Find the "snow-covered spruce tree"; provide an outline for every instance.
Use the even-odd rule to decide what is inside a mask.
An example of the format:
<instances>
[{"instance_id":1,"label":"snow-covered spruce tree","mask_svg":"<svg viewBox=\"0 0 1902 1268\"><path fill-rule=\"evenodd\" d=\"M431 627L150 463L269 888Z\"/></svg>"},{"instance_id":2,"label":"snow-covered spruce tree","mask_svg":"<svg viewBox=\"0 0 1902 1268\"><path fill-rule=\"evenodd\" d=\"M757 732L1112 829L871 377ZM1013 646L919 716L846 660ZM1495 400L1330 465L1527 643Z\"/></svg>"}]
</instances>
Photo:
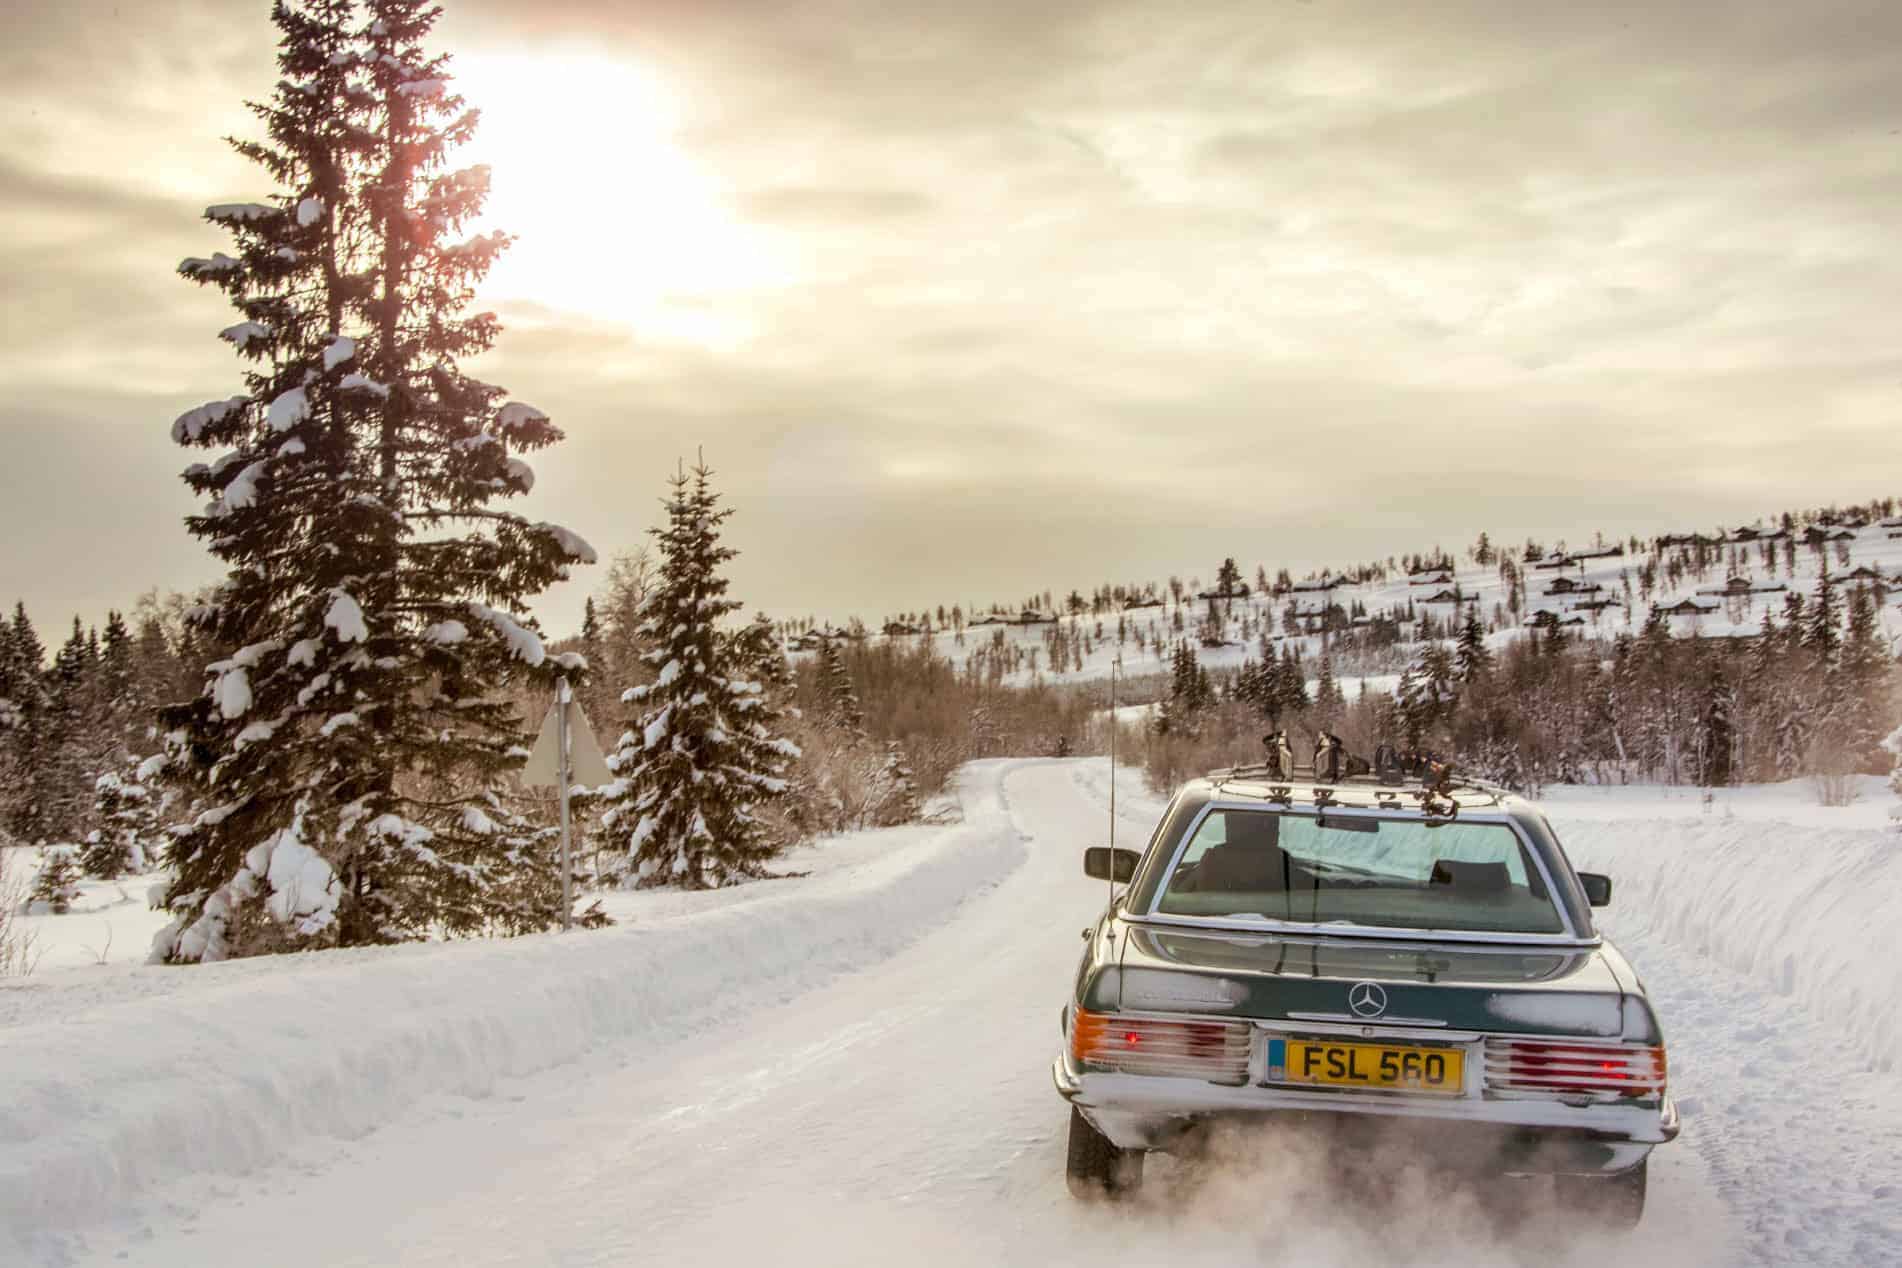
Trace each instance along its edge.
<instances>
[{"instance_id":1,"label":"snow-covered spruce tree","mask_svg":"<svg viewBox=\"0 0 1902 1268\"><path fill-rule=\"evenodd\" d=\"M67 843L42 846L39 852L40 867L28 896L29 911L59 915L67 914L78 895L78 886L82 876L75 847Z\"/></svg>"},{"instance_id":2,"label":"snow-covered spruce tree","mask_svg":"<svg viewBox=\"0 0 1902 1268\"><path fill-rule=\"evenodd\" d=\"M14 625L0 619L0 839L19 826L26 786L18 772L23 760L29 714L38 693L38 667L28 669L17 650ZM23 616L23 605L16 610Z\"/></svg>"},{"instance_id":3,"label":"snow-covered spruce tree","mask_svg":"<svg viewBox=\"0 0 1902 1268\"><path fill-rule=\"evenodd\" d=\"M301 945L353 944L544 927L558 916L553 861L499 794L525 729L500 688L548 660L539 636L509 613L594 552L566 529L529 521L494 504L530 490L533 471L516 455L562 438L545 415L460 372L457 359L486 350L498 332L493 314L463 312L507 237L498 233L457 240L486 198L486 169L451 170L447 156L475 127L476 113L450 92L445 58L422 48L438 11L419 0L283 0L274 8L283 77L269 101L253 104L268 139L236 145L277 183L270 201L209 207L206 218L236 234L236 254L184 261L182 275L224 291L243 319L220 333L249 363L242 393L187 412L173 427L178 443L228 451L184 476L210 503L186 522L230 571L191 622L213 644L238 650L210 666L202 694L164 713L173 774L205 808L171 843L173 924L154 942L155 958L193 961Z\"/></svg>"},{"instance_id":4,"label":"snow-covered spruce tree","mask_svg":"<svg viewBox=\"0 0 1902 1268\"><path fill-rule=\"evenodd\" d=\"M918 818L920 812L914 776L901 744L896 739L887 741L885 763L880 772L881 798L879 808L879 819L881 827L912 822Z\"/></svg>"},{"instance_id":5,"label":"snow-covered spruce tree","mask_svg":"<svg viewBox=\"0 0 1902 1268\"><path fill-rule=\"evenodd\" d=\"M17 602L8 630L8 655L12 666L11 705L5 768L5 790L8 795L8 820L3 826L23 843L43 842L49 834L47 790L48 733L52 694L47 684L44 647L22 603Z\"/></svg>"},{"instance_id":6,"label":"snow-covered spruce tree","mask_svg":"<svg viewBox=\"0 0 1902 1268\"><path fill-rule=\"evenodd\" d=\"M1464 683L1469 683L1485 675L1491 668L1492 658L1484 639L1484 633L1476 610L1469 609L1468 614L1457 640L1456 661L1459 680Z\"/></svg>"},{"instance_id":7,"label":"snow-covered spruce tree","mask_svg":"<svg viewBox=\"0 0 1902 1268\"><path fill-rule=\"evenodd\" d=\"M820 659L827 704L827 720L832 726L853 739L865 738L863 713L850 669L845 662L839 640L827 638L821 640Z\"/></svg>"},{"instance_id":8,"label":"snow-covered spruce tree","mask_svg":"<svg viewBox=\"0 0 1902 1268\"><path fill-rule=\"evenodd\" d=\"M143 758L129 757L118 771L108 770L95 780L92 826L78 856L85 874L111 880L127 872L145 872L159 849L164 803L162 795L151 786L165 766L166 758L161 754Z\"/></svg>"},{"instance_id":9,"label":"snow-covered spruce tree","mask_svg":"<svg viewBox=\"0 0 1902 1268\"><path fill-rule=\"evenodd\" d=\"M53 839L67 841L79 838L91 803L91 784L99 769L97 758L100 747L108 747L99 732L96 698L97 640L89 637L75 616L71 634L55 655L50 680L50 698L40 743L40 799L44 812L44 832Z\"/></svg>"},{"instance_id":10,"label":"snow-covered spruce tree","mask_svg":"<svg viewBox=\"0 0 1902 1268\"><path fill-rule=\"evenodd\" d=\"M633 883L707 889L763 874L763 864L782 848L755 813L756 807L786 792L785 765L800 756L798 746L771 734L774 712L760 683L736 675L729 641L717 624L742 604L725 597L728 584L719 569L737 554L719 542L719 528L732 511L718 508L705 463L672 478L666 526L651 530L659 547L660 569L642 605L642 635L650 646L643 659L658 672L653 682L629 688L623 700L635 708L631 728L621 736L610 762L619 777L601 793L609 808L603 820L627 845Z\"/></svg>"},{"instance_id":11,"label":"snow-covered spruce tree","mask_svg":"<svg viewBox=\"0 0 1902 1268\"><path fill-rule=\"evenodd\" d=\"M782 642L769 617L763 611L757 613L752 621L733 635L732 648L748 675L763 686L769 697L776 701L792 688L792 674Z\"/></svg>"}]
</instances>

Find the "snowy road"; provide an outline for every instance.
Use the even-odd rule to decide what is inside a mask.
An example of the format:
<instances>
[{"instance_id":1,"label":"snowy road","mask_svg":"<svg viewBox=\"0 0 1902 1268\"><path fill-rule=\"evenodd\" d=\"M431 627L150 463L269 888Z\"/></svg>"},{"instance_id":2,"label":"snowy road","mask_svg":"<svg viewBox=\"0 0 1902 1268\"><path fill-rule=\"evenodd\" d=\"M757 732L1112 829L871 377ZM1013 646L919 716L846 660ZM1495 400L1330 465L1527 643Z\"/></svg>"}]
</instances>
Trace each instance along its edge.
<instances>
[{"instance_id":1,"label":"snowy road","mask_svg":"<svg viewBox=\"0 0 1902 1268\"><path fill-rule=\"evenodd\" d=\"M1060 1007L1079 950L1078 932L1100 909L1104 889L1080 875L1080 848L1104 840L1103 762L984 762L965 771L962 846L995 861L996 883L926 913L891 952L839 973L789 974L773 1002L669 1037L647 1033L597 1045L579 1060L499 1083L489 1096L432 1095L351 1141L307 1136L281 1161L237 1177L193 1176L155 1187L105 1222L34 1240L36 1257L50 1263L170 1265L269 1262L275 1265L974 1264L1458 1263L1463 1264L1668 1264L1895 1262L1901 1246L1895 1192L1875 1183L1902 1138L1868 1133L1895 1129L1893 1079L1814 1053L1845 1093L1798 1098L1787 1111L1759 1112L1777 1082L1751 1060L1762 1039L1789 1058L1823 1036L1817 1021L1692 952L1648 937L1624 942L1662 999L1690 1111L1685 1141L1655 1155L1651 1213L1635 1235L1586 1243L1555 1240L1541 1198L1525 1197L1517 1219L1419 1175L1404 1175L1379 1198L1341 1189L1300 1149L1254 1139L1198 1167L1156 1162L1142 1200L1128 1211L1078 1207L1062 1186L1064 1107L1048 1083ZM1155 806L1126 790L1119 839L1137 845L1154 822Z\"/></svg>"}]
</instances>

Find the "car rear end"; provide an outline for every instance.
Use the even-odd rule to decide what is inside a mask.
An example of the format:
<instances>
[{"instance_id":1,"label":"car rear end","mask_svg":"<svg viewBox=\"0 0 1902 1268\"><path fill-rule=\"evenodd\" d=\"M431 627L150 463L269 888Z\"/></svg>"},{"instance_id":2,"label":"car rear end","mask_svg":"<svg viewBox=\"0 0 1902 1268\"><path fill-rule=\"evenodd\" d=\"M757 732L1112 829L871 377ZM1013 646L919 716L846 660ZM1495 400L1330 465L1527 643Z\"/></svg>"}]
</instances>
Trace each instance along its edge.
<instances>
[{"instance_id":1,"label":"car rear end","mask_svg":"<svg viewBox=\"0 0 1902 1268\"><path fill-rule=\"evenodd\" d=\"M1053 1071L1058 1087L1117 1148L1168 1148L1192 1127L1235 1118L1372 1118L1461 1131L1466 1159L1509 1173L1611 1173L1633 1166L1679 1130L1668 1087L1668 1058L1649 1005L1611 989L1496 990L1483 983L1404 983L1393 979L1252 975L1231 966L1226 972L1118 968L1065 1014L1065 1048ZM1310 959L1298 945L1253 938L1231 948L1269 962ZM1148 962L1160 950L1153 936L1137 931L1123 957ZM1568 973L1600 981L1612 976L1600 963ZM1467 951L1431 956L1450 970ZM1363 1010L1382 1003L1381 1017L1355 1017L1356 1001ZM1181 955L1184 939L1175 936L1168 951Z\"/></svg>"}]
</instances>

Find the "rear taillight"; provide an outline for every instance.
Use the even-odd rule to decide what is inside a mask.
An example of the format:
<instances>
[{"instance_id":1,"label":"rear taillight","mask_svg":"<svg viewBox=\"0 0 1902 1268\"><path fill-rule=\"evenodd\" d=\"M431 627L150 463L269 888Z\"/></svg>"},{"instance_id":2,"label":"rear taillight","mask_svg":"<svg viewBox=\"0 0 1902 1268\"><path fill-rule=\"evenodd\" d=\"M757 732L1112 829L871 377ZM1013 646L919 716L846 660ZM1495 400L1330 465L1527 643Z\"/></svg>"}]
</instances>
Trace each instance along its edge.
<instances>
[{"instance_id":1,"label":"rear taillight","mask_svg":"<svg viewBox=\"0 0 1902 1268\"><path fill-rule=\"evenodd\" d=\"M1246 1082L1250 1050L1250 1029L1247 1024L1134 1018L1075 1009L1071 1018L1070 1051L1077 1062L1128 1073L1193 1077L1218 1082Z\"/></svg>"},{"instance_id":2,"label":"rear taillight","mask_svg":"<svg viewBox=\"0 0 1902 1268\"><path fill-rule=\"evenodd\" d=\"M1664 1047L1588 1041L1550 1041L1495 1037L1485 1040L1485 1079L1487 1090L1574 1095L1609 1095L1635 1098L1660 1096L1665 1090L1668 1075Z\"/></svg>"}]
</instances>

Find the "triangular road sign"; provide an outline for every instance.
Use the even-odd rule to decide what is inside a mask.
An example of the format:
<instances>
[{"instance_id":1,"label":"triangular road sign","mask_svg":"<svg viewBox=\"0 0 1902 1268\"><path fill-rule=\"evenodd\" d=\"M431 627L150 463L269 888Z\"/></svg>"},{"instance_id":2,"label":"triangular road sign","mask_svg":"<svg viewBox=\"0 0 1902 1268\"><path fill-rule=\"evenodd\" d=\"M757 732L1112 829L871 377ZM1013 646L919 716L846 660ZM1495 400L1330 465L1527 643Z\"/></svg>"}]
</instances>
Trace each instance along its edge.
<instances>
[{"instance_id":1,"label":"triangular road sign","mask_svg":"<svg viewBox=\"0 0 1902 1268\"><path fill-rule=\"evenodd\" d=\"M608 767L579 703L571 700L567 709L569 776L571 786L595 788L612 781L614 777ZM559 787L558 746L558 700L548 709L531 753L521 772L521 780L528 786Z\"/></svg>"}]
</instances>

